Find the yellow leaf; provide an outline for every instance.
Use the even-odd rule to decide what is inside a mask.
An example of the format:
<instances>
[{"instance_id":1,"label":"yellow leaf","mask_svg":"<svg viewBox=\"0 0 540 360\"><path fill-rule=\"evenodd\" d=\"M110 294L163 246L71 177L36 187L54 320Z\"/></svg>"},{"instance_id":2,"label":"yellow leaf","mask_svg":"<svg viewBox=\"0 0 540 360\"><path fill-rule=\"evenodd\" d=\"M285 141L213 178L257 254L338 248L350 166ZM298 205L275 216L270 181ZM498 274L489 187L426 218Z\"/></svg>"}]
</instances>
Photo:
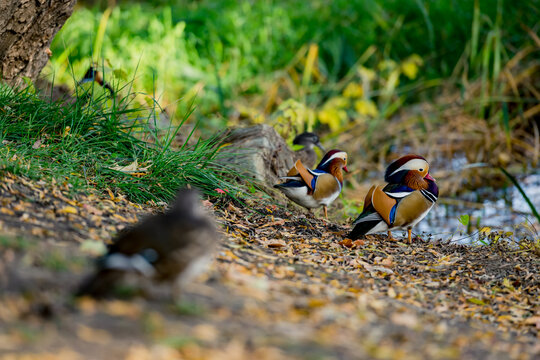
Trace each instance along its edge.
<instances>
[{"instance_id":1,"label":"yellow leaf","mask_svg":"<svg viewBox=\"0 0 540 360\"><path fill-rule=\"evenodd\" d=\"M319 111L318 116L320 122L329 126L332 131L338 131L341 127L342 123L344 123L347 118L347 113L343 110L332 108L324 109Z\"/></svg>"},{"instance_id":2,"label":"yellow leaf","mask_svg":"<svg viewBox=\"0 0 540 360\"><path fill-rule=\"evenodd\" d=\"M402 64L402 70L405 76L406 76L411 80L416 78L418 72L418 68L416 64L409 62Z\"/></svg>"},{"instance_id":3,"label":"yellow leaf","mask_svg":"<svg viewBox=\"0 0 540 360\"><path fill-rule=\"evenodd\" d=\"M481 227L480 233L488 235L490 233L491 229L490 227L483 227L482 229Z\"/></svg>"},{"instance_id":4,"label":"yellow leaf","mask_svg":"<svg viewBox=\"0 0 540 360\"><path fill-rule=\"evenodd\" d=\"M113 301L106 302L104 311L108 314L114 316L133 318L141 317L141 309L139 304L132 303L125 301L117 300Z\"/></svg>"},{"instance_id":5,"label":"yellow leaf","mask_svg":"<svg viewBox=\"0 0 540 360\"><path fill-rule=\"evenodd\" d=\"M340 284L338 280L336 279L334 279L330 281L329 284L329 285L333 287L338 288L340 287Z\"/></svg>"},{"instance_id":6,"label":"yellow leaf","mask_svg":"<svg viewBox=\"0 0 540 360\"><path fill-rule=\"evenodd\" d=\"M0 207L0 213L8 215L13 216L15 215L14 211L10 210L12 209L2 207L1 209Z\"/></svg>"},{"instance_id":7,"label":"yellow leaf","mask_svg":"<svg viewBox=\"0 0 540 360\"><path fill-rule=\"evenodd\" d=\"M503 286L512 291L515 291L515 288L514 287L508 278L504 278L503 281Z\"/></svg>"},{"instance_id":8,"label":"yellow leaf","mask_svg":"<svg viewBox=\"0 0 540 360\"><path fill-rule=\"evenodd\" d=\"M419 70L419 67L423 65L423 60L418 55L414 54L413 54L404 61L401 66L401 69L404 75L411 79L411 80L416 78Z\"/></svg>"},{"instance_id":9,"label":"yellow leaf","mask_svg":"<svg viewBox=\"0 0 540 360\"><path fill-rule=\"evenodd\" d=\"M287 130L284 135L286 138L291 125L299 132L304 131L304 129L311 129L315 121L315 112L305 104L302 102L297 101L293 99L290 99L283 102L278 108L278 116L275 118L277 122L286 126Z\"/></svg>"},{"instance_id":10,"label":"yellow leaf","mask_svg":"<svg viewBox=\"0 0 540 360\"><path fill-rule=\"evenodd\" d=\"M303 75L302 82L303 87L307 87L309 84L312 73L317 66L316 64L318 51L318 45L316 44L310 44L308 52L306 59L305 68Z\"/></svg>"},{"instance_id":11,"label":"yellow leaf","mask_svg":"<svg viewBox=\"0 0 540 360\"><path fill-rule=\"evenodd\" d=\"M378 65L379 70L384 71L384 70L388 70L392 71L397 67L397 63L395 61L388 59L380 62Z\"/></svg>"},{"instance_id":12,"label":"yellow leaf","mask_svg":"<svg viewBox=\"0 0 540 360\"><path fill-rule=\"evenodd\" d=\"M112 216L117 219L123 222L128 222L128 220L124 217L120 215L116 214L113 214Z\"/></svg>"},{"instance_id":13,"label":"yellow leaf","mask_svg":"<svg viewBox=\"0 0 540 360\"><path fill-rule=\"evenodd\" d=\"M78 211L75 207L71 206L66 206L60 210L59 213L64 214L77 214L78 212Z\"/></svg>"},{"instance_id":14,"label":"yellow leaf","mask_svg":"<svg viewBox=\"0 0 540 360\"><path fill-rule=\"evenodd\" d=\"M265 123L266 119L264 115L259 113L253 117L253 122L257 124Z\"/></svg>"},{"instance_id":15,"label":"yellow leaf","mask_svg":"<svg viewBox=\"0 0 540 360\"><path fill-rule=\"evenodd\" d=\"M108 193L112 201L113 200L114 202L115 198L115 197L111 190L108 188L106 190Z\"/></svg>"},{"instance_id":16,"label":"yellow leaf","mask_svg":"<svg viewBox=\"0 0 540 360\"><path fill-rule=\"evenodd\" d=\"M360 100L355 101L354 105L356 112L362 115L370 116L375 117L379 115L378 110L374 102L370 100L364 99Z\"/></svg>"},{"instance_id":17,"label":"yellow leaf","mask_svg":"<svg viewBox=\"0 0 540 360\"><path fill-rule=\"evenodd\" d=\"M478 298L468 298L467 301L477 305L486 305L486 303L482 300Z\"/></svg>"},{"instance_id":18,"label":"yellow leaf","mask_svg":"<svg viewBox=\"0 0 540 360\"><path fill-rule=\"evenodd\" d=\"M376 77L376 73L374 70L360 66L360 69L359 67L358 72L363 82L369 82L373 81Z\"/></svg>"},{"instance_id":19,"label":"yellow leaf","mask_svg":"<svg viewBox=\"0 0 540 360\"><path fill-rule=\"evenodd\" d=\"M363 89L361 85L357 83L353 82L350 82L346 87L343 92L343 96L349 98L358 98L362 97L363 93Z\"/></svg>"},{"instance_id":20,"label":"yellow leaf","mask_svg":"<svg viewBox=\"0 0 540 360\"><path fill-rule=\"evenodd\" d=\"M326 301L322 299L310 299L308 303L308 306L311 308L315 308L320 307L326 305Z\"/></svg>"},{"instance_id":21,"label":"yellow leaf","mask_svg":"<svg viewBox=\"0 0 540 360\"><path fill-rule=\"evenodd\" d=\"M399 79L400 71L397 69L392 71L388 77L384 90L384 94L388 96L392 95L399 84Z\"/></svg>"}]
</instances>

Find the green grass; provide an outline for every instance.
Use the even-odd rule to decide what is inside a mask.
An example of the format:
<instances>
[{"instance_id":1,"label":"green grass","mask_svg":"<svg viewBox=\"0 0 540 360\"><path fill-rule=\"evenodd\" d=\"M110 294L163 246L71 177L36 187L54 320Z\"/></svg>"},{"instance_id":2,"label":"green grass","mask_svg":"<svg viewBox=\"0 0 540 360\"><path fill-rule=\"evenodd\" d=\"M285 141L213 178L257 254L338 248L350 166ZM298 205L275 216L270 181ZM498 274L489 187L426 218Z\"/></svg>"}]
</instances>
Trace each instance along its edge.
<instances>
[{"instance_id":1,"label":"green grass","mask_svg":"<svg viewBox=\"0 0 540 360\"><path fill-rule=\"evenodd\" d=\"M171 200L178 188L191 184L208 193L213 193L215 188L227 189L233 195L241 190L226 177L233 172L216 162L218 147L217 137L199 141L192 145L185 144L179 149L172 149L171 139L180 126L165 134L159 133L150 126L153 121L154 110L129 104L128 98L110 99L103 93L94 98L91 87L85 92L80 88L78 100L71 104L53 103L42 100L29 88L25 90L15 90L0 85L0 169L36 178L54 179L62 183L70 183L75 190L88 185L104 191L109 190L115 193L125 194L130 200L138 202ZM133 165L136 160L135 173L127 173L118 167Z\"/></svg>"},{"instance_id":2,"label":"green grass","mask_svg":"<svg viewBox=\"0 0 540 360\"><path fill-rule=\"evenodd\" d=\"M540 215L538 211L531 200L527 195L524 190L521 186L516 178L516 177L511 174L505 169L503 167L499 167L499 168L504 174L512 183L516 188L519 192L531 210L532 213L538 222L540 223Z\"/></svg>"},{"instance_id":3,"label":"green grass","mask_svg":"<svg viewBox=\"0 0 540 360\"><path fill-rule=\"evenodd\" d=\"M204 315L207 311L207 310L204 305L198 303L185 301L181 301L174 304L174 311L180 315L193 316L200 316Z\"/></svg>"},{"instance_id":4,"label":"green grass","mask_svg":"<svg viewBox=\"0 0 540 360\"><path fill-rule=\"evenodd\" d=\"M115 8L91 8L79 7L56 37L51 47L54 55L47 70L51 77L62 83L72 83L72 78L82 76L91 61L104 61L110 71L107 76L123 80L136 72L140 75L132 81L135 91L153 95L163 107L180 118L189 111L189 102L196 97L199 106L194 115L205 119L203 127L213 130L224 125L229 115L243 111L234 103L240 98L253 105L253 95L264 94L287 69L293 68L302 80L286 79L299 87L290 94L282 94L282 98L293 97L311 107L319 107L341 90L339 83L355 72L359 64L380 72L379 65L391 60L399 64L413 54L418 54L425 64L416 80L401 78L398 88L392 90L408 94L390 98L383 96L379 104L386 116L394 113L401 106L425 98L425 91L406 91L412 85L448 77L454 73L453 81L465 85L474 78L482 78L486 93L497 95L498 89L489 89L489 82L498 77L502 63L518 51L528 36L521 28L522 24L534 28L539 15L537 7L531 2L518 3L500 0L452 1L400 0L273 1L229 0L218 1L176 2L166 0L140 3L120 2ZM310 67L306 58L296 59L308 44L317 44L316 66L323 80L310 80ZM265 112L264 103L255 107L258 112ZM362 57L373 47L373 56Z\"/></svg>"},{"instance_id":5,"label":"green grass","mask_svg":"<svg viewBox=\"0 0 540 360\"><path fill-rule=\"evenodd\" d=\"M33 244L27 239L21 236L0 235L0 248L5 249L11 249L19 251L25 251L32 247Z\"/></svg>"}]
</instances>

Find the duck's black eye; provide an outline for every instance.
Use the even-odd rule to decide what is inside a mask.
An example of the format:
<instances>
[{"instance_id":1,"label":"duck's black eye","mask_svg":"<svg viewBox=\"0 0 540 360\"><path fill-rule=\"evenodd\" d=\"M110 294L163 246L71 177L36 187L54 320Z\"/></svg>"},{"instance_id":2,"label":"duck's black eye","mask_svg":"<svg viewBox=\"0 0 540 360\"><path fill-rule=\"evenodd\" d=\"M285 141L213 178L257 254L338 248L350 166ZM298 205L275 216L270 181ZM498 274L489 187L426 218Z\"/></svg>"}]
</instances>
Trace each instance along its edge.
<instances>
[{"instance_id":1,"label":"duck's black eye","mask_svg":"<svg viewBox=\"0 0 540 360\"><path fill-rule=\"evenodd\" d=\"M425 171L423 169L419 169L420 172Z\"/></svg>"}]
</instances>

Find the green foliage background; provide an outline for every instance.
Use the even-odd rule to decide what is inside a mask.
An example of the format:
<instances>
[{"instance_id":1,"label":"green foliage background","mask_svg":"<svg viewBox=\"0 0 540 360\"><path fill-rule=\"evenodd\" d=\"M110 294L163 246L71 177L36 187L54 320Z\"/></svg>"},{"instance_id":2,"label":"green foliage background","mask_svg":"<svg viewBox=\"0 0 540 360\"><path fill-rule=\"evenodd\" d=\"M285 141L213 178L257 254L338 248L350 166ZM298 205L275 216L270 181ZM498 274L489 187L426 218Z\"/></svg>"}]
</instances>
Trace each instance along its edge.
<instances>
[{"instance_id":1,"label":"green foliage background","mask_svg":"<svg viewBox=\"0 0 540 360\"><path fill-rule=\"evenodd\" d=\"M461 61L467 61L467 69L459 68L461 76L452 78L458 84L470 78L480 77L487 62L481 48L495 39L495 45L488 44L491 55L487 60L491 73L495 62L510 58L529 38L522 25L535 26L539 19L538 1L514 2L505 0L447 1L403 0L269 1L156 1L122 2L111 8L104 2L92 5L83 2L56 37L51 47L54 54L47 72L58 83L71 83L82 76L92 60L110 71L108 76L122 82L133 81L133 89L140 94L141 102L150 103L153 96L170 113L181 119L188 110L191 100L196 99L198 106L194 115L205 119L204 127L214 130L223 126L232 114L255 118L254 112L270 113L277 110L279 103L249 111L238 105L239 98L253 103L253 95L264 95L287 68L296 68L304 80L307 68L301 50L310 44L317 45L316 67L318 78L311 74L307 81L298 81L298 93L285 95L311 107L320 107L333 95L339 94L344 88L340 82L360 65L384 74L380 64L391 61L398 65L415 53L422 61L421 71L413 77L401 77L393 92L405 87L412 82L422 83L455 75L456 66ZM431 94L416 91L399 100L399 105L410 103ZM367 95L368 100L376 98L376 93Z\"/></svg>"}]
</instances>

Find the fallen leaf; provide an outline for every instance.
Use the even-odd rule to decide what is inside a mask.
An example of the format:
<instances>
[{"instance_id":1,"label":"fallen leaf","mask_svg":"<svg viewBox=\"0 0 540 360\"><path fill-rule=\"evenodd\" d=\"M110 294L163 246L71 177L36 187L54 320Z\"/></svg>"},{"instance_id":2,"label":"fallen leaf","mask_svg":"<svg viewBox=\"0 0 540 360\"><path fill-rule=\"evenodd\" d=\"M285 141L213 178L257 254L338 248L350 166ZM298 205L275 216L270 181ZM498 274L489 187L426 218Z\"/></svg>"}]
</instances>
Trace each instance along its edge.
<instances>
[{"instance_id":1,"label":"fallen leaf","mask_svg":"<svg viewBox=\"0 0 540 360\"><path fill-rule=\"evenodd\" d=\"M98 344L102 345L108 343L111 339L110 333L105 330L100 329L96 329L80 324L79 324L77 328L77 336L84 341Z\"/></svg>"},{"instance_id":2,"label":"fallen leaf","mask_svg":"<svg viewBox=\"0 0 540 360\"><path fill-rule=\"evenodd\" d=\"M389 256L380 262L380 264L388 267L393 265L394 264L393 262L393 258L391 255Z\"/></svg>"},{"instance_id":3,"label":"fallen leaf","mask_svg":"<svg viewBox=\"0 0 540 360\"><path fill-rule=\"evenodd\" d=\"M349 248L353 246L353 243L351 239L347 238L343 239L342 241L338 242L338 244Z\"/></svg>"},{"instance_id":4,"label":"fallen leaf","mask_svg":"<svg viewBox=\"0 0 540 360\"><path fill-rule=\"evenodd\" d=\"M351 244L355 247L360 247L365 245L365 241L363 240L356 240Z\"/></svg>"},{"instance_id":5,"label":"fallen leaf","mask_svg":"<svg viewBox=\"0 0 540 360\"><path fill-rule=\"evenodd\" d=\"M58 212L61 214L78 214L78 210L75 207L71 206L65 206Z\"/></svg>"},{"instance_id":6,"label":"fallen leaf","mask_svg":"<svg viewBox=\"0 0 540 360\"><path fill-rule=\"evenodd\" d=\"M2 207L1 209L0 207L0 213L13 216L15 215L14 211L8 208L6 208Z\"/></svg>"},{"instance_id":7,"label":"fallen leaf","mask_svg":"<svg viewBox=\"0 0 540 360\"><path fill-rule=\"evenodd\" d=\"M207 200L204 200L201 202L204 207L209 208L213 208L213 203L211 201Z\"/></svg>"},{"instance_id":8,"label":"fallen leaf","mask_svg":"<svg viewBox=\"0 0 540 360\"><path fill-rule=\"evenodd\" d=\"M281 219L274 221L263 225L258 228L262 228L270 226L276 226L276 225L280 226L285 224L286 220L284 219Z\"/></svg>"},{"instance_id":9,"label":"fallen leaf","mask_svg":"<svg viewBox=\"0 0 540 360\"><path fill-rule=\"evenodd\" d=\"M266 243L267 247L272 248L278 248L285 247L286 245L286 243L282 240L271 240Z\"/></svg>"},{"instance_id":10,"label":"fallen leaf","mask_svg":"<svg viewBox=\"0 0 540 360\"><path fill-rule=\"evenodd\" d=\"M405 326L409 328L416 328L419 322L418 317L412 313L406 312L408 313L396 313L392 314L391 319L391 321L395 324Z\"/></svg>"},{"instance_id":11,"label":"fallen leaf","mask_svg":"<svg viewBox=\"0 0 540 360\"><path fill-rule=\"evenodd\" d=\"M201 324L196 326L191 330L191 331L194 337L195 337L200 340L210 342L215 342L219 335L219 332L215 326L208 324Z\"/></svg>"}]
</instances>

